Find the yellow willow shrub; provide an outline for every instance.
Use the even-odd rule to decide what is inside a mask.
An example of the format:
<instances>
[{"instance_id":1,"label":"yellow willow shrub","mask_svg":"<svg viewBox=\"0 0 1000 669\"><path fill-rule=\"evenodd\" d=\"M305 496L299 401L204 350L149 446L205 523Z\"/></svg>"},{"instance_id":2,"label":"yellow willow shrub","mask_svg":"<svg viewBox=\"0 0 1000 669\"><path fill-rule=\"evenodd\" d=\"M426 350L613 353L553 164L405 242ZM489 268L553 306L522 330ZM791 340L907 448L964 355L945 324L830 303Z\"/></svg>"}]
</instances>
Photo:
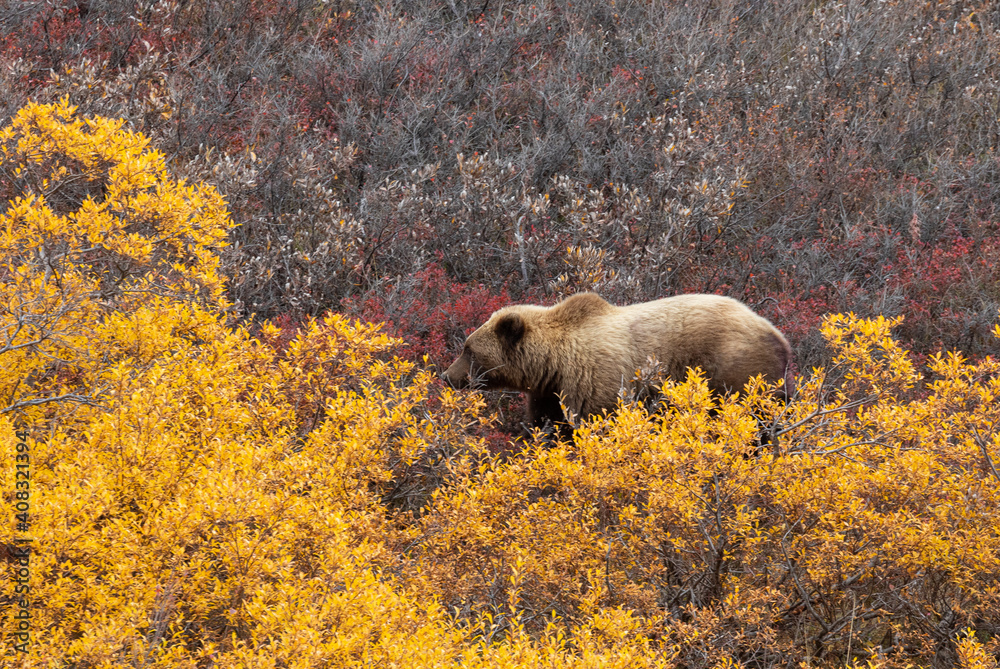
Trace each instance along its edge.
<instances>
[{"instance_id":1,"label":"yellow willow shrub","mask_svg":"<svg viewBox=\"0 0 1000 669\"><path fill-rule=\"evenodd\" d=\"M959 666L962 669L996 669L1000 664L995 658L990 656L984 648L971 633L960 638L958 645Z\"/></svg>"},{"instance_id":2,"label":"yellow willow shrub","mask_svg":"<svg viewBox=\"0 0 1000 669\"><path fill-rule=\"evenodd\" d=\"M532 636L516 620L490 640L468 633L429 592L408 589L397 579L414 537L412 518L388 493L404 482L468 478L485 454L481 443L467 439L459 428L477 419L481 407L445 390L438 396L430 392L431 376L384 354L395 343L372 328L333 316L311 324L284 350L272 345L278 334L268 326L259 340L209 321L197 331L197 343L181 337L141 370L121 364L109 373L115 389L104 412L77 413L40 438L33 438L32 554L33 646L22 666L313 667L318 666L436 667L455 663L472 667L667 667L673 652L648 635L648 622L630 612L596 605L569 629L554 624ZM3 419L3 491L12 489L12 426ZM333 382L321 406L311 402L312 392ZM152 330L169 322L141 317L142 327ZM14 621L0 615L0 633L7 635ZM11 602L7 580L0 596ZM6 525L0 542L13 541Z\"/></svg>"},{"instance_id":3,"label":"yellow willow shrub","mask_svg":"<svg viewBox=\"0 0 1000 669\"><path fill-rule=\"evenodd\" d=\"M480 405L430 392L433 376L385 353L399 342L335 315L311 324L282 351L269 344L277 334L268 326L259 341L209 318L193 333L178 335L168 312L156 320L142 311L112 319L124 336L140 328L150 340L172 341L142 366L120 363L107 372L110 396L100 411L78 412L32 440L32 585L35 664L193 666L196 661L261 666L365 663L372 658L428 657L426 666L436 666L444 652L460 653L442 611L431 599L413 600L380 571L395 563L384 541L405 542L406 529L393 521L389 493L405 483L414 497L464 468L483 445L463 437L459 427L476 420ZM9 421L4 427L4 491L13 489L13 438ZM0 542L13 540L7 524Z\"/></svg>"},{"instance_id":4,"label":"yellow willow shrub","mask_svg":"<svg viewBox=\"0 0 1000 669\"><path fill-rule=\"evenodd\" d=\"M894 321L832 316L822 328L836 355L830 371L819 369L802 382L801 397L784 410L758 384L744 400L714 400L701 377L665 387L663 411L650 416L640 407L623 407L616 420L597 419L577 430L573 443L535 449L523 457L486 463L452 486L438 489L423 516L406 578L415 589L433 592L479 637L493 640L517 625L541 631L553 622L587 620L596 607L621 607L644 620L643 636L675 650L682 666L762 666L871 664L875 666L954 666L959 632L971 627L985 640L984 653L1000 653L1000 477L997 473L1000 417L1000 365L990 359L972 365L955 355L934 357L928 365L932 380L926 384L889 333ZM766 423L777 419L778 445L754 455L759 419Z\"/></svg>"},{"instance_id":5,"label":"yellow willow shrub","mask_svg":"<svg viewBox=\"0 0 1000 669\"><path fill-rule=\"evenodd\" d=\"M74 108L65 101L54 105L28 104L0 133L0 166L5 178L0 190L8 198L0 214L0 360L6 373L0 378L0 411L43 406L52 400L86 402L102 394L101 369L122 352L108 349L98 330L106 316L120 310L128 313L152 300L180 300L221 305L222 282L214 249L224 242L229 224L224 201L213 188L176 181L167 173L165 159L142 135L124 130L122 120L76 118ZM140 350L147 342L136 341L133 346ZM42 416L40 408L24 415Z\"/></svg>"}]
</instances>

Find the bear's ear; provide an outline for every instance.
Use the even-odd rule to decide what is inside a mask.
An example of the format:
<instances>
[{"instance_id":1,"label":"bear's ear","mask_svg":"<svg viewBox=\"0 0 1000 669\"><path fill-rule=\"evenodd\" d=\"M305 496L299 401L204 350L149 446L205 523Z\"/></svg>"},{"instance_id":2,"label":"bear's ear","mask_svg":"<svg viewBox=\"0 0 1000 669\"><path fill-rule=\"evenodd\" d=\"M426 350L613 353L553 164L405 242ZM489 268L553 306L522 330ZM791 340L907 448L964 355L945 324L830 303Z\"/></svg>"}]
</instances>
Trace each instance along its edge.
<instances>
[{"instance_id":1,"label":"bear's ear","mask_svg":"<svg viewBox=\"0 0 1000 669\"><path fill-rule=\"evenodd\" d=\"M503 316L498 320L495 326L495 333L502 343L511 348L515 346L524 336L526 329L526 325L522 317L514 312Z\"/></svg>"}]
</instances>

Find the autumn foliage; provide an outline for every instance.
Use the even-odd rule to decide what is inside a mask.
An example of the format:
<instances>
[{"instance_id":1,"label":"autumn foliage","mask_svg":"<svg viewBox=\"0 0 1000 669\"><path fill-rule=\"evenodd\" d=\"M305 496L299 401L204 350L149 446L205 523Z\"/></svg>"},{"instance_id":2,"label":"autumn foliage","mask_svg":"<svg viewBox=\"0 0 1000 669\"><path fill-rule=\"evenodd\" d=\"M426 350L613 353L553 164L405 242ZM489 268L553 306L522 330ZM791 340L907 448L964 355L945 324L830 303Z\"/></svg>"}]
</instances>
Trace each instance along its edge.
<instances>
[{"instance_id":1,"label":"autumn foliage","mask_svg":"<svg viewBox=\"0 0 1000 669\"><path fill-rule=\"evenodd\" d=\"M0 134L9 199L0 218L0 366L0 498L4 503L0 545L10 547L22 534L13 519L15 426L28 430L31 456L31 647L26 656L4 647L3 662L15 666L286 667L612 667L929 666L996 667L1000 644L1000 362L932 353L921 367L893 336L902 320L827 314L819 328L830 357L799 377L797 396L787 407L757 383L741 399L713 397L700 376L664 385L653 412L634 402L578 427L571 442L520 439L497 455L484 438L495 422L480 396L444 389L419 355L377 326L334 313L283 325L237 319L218 271L230 222L223 198L210 186L176 181L145 137L103 117L83 117L66 103L26 106ZM416 308L472 318L490 303L473 289L449 290L440 273L427 272ZM14 631L12 580L0 580L0 635ZM434 319L419 323L430 351L456 326ZM761 429L772 434L772 444L760 447ZM374 299L364 309L390 308Z\"/></svg>"},{"instance_id":2,"label":"autumn foliage","mask_svg":"<svg viewBox=\"0 0 1000 669\"><path fill-rule=\"evenodd\" d=\"M947 348L980 357L994 350L991 329L1000 304L997 226L1000 83L1000 10L988 0L843 2L803 0L593 0L520 2L299 0L165 0L138 5L126 0L53 0L0 6L0 114L5 122L30 101L55 103L66 96L83 114L119 118L157 143L177 176L218 188L237 223L218 259L237 314L294 323L332 309L362 318L381 312L411 345L428 340L425 315L453 349L464 317L426 299L416 274L439 272L453 290L487 298L553 302L559 295L592 288L617 302L637 302L682 292L723 293L746 301L789 335L803 370L830 358L818 325L829 312L904 318L895 335L919 357ZM3 179L4 201L21 194Z\"/></svg>"}]
</instances>

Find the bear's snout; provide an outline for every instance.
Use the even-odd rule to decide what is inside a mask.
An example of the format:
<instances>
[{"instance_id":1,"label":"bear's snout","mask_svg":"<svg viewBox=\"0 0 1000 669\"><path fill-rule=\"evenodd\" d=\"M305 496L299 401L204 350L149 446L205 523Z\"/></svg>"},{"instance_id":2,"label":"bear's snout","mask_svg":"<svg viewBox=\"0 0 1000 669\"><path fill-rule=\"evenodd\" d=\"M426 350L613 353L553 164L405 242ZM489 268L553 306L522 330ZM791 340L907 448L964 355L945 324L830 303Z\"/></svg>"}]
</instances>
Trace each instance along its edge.
<instances>
[{"instance_id":1,"label":"bear's snout","mask_svg":"<svg viewBox=\"0 0 1000 669\"><path fill-rule=\"evenodd\" d=\"M458 389L466 389L469 385L470 369L471 365L467 355L463 355L456 360L440 377L453 388Z\"/></svg>"},{"instance_id":2,"label":"bear's snout","mask_svg":"<svg viewBox=\"0 0 1000 669\"><path fill-rule=\"evenodd\" d=\"M468 377L453 378L449 376L447 372L445 372L440 375L441 379L451 387L455 389L465 389L468 385Z\"/></svg>"}]
</instances>

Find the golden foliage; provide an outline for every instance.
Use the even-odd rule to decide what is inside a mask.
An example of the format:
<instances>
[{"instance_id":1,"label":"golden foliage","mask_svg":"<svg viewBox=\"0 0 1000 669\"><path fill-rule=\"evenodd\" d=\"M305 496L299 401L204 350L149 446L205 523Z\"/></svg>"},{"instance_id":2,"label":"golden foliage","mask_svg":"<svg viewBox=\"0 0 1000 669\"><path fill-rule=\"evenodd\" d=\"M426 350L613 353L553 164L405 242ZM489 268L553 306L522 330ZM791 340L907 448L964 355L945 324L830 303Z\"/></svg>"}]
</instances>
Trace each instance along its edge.
<instances>
[{"instance_id":1,"label":"golden foliage","mask_svg":"<svg viewBox=\"0 0 1000 669\"><path fill-rule=\"evenodd\" d=\"M970 634L962 637L958 642L958 652L961 669L994 669L1000 665L995 658L990 656L986 651L981 643L978 642L974 635Z\"/></svg>"},{"instance_id":2,"label":"golden foliage","mask_svg":"<svg viewBox=\"0 0 1000 669\"><path fill-rule=\"evenodd\" d=\"M175 331L192 335L206 322L217 318L202 307L223 308L219 261L214 249L224 243L229 224L224 201L213 188L174 181L167 173L164 155L148 148L147 138L122 129L122 121L74 118L75 109L64 102L54 105L28 104L0 134L0 161L20 195L0 213L0 350L6 374L0 379L0 410L25 409L27 418L42 415L29 407L40 407L55 399L87 402L101 395L107 385L102 372L114 361L141 366L160 355L169 344L158 333ZM173 320L173 328L147 330L143 324L158 317Z\"/></svg>"},{"instance_id":3,"label":"golden foliage","mask_svg":"<svg viewBox=\"0 0 1000 669\"><path fill-rule=\"evenodd\" d=\"M5 160L48 175L4 212L3 393L9 409L0 420L0 485L6 510L13 508L15 419L31 434L32 644L27 657L4 656L25 666L294 667L533 667L940 666L995 667L1000 607L1000 477L997 472L1000 383L996 361L968 362L955 353L931 358L926 382L890 334L895 321L830 316L822 329L834 353L832 364L801 379L799 397L785 408L758 382L741 399L712 397L702 377L665 385L658 412L634 404L581 425L571 443L528 443L518 452L492 456L470 428L486 423L479 398L442 389L430 373L391 354L400 344L375 327L333 315L309 322L289 341L270 323L255 332L228 324L213 252L227 225L223 204L213 190L174 184L141 138L104 119L80 121L66 105L29 108L2 134ZM0 528L0 545L19 537L9 513ZM14 600L11 578L0 583L3 610ZM0 635L14 630L12 618L0 613ZM118 185L78 196L97 182ZM762 425L774 444L757 444Z\"/></svg>"}]
</instances>

